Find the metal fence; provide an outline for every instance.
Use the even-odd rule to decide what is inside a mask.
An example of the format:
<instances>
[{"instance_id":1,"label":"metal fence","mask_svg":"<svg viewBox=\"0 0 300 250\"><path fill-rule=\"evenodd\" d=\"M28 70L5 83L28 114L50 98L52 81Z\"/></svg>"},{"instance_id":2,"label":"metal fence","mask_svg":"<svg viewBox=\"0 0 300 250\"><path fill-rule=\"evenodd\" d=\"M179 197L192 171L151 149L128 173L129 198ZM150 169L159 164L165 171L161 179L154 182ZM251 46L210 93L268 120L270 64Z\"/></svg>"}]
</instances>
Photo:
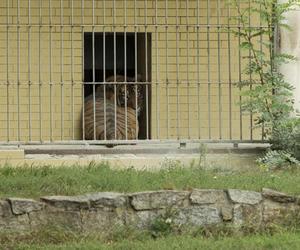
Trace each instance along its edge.
<instances>
[{"instance_id":1,"label":"metal fence","mask_svg":"<svg viewBox=\"0 0 300 250\"><path fill-rule=\"evenodd\" d=\"M261 130L253 130L253 121L255 117L251 114L243 114L239 103L241 100L240 89L234 84L244 79L243 68L247 62L244 58L247 54L239 49L240 39L231 34L230 29L240 30L241 26L230 18L237 13L223 0L109 0L105 1L87 0L3 0L0 4L0 44L1 68L0 73L1 91L0 138L1 144L13 143L94 143L98 144L185 140L190 141L261 141ZM253 27L261 27L260 18L253 15L248 17ZM251 0L239 2L241 8L251 4Z\"/></svg>"}]
</instances>

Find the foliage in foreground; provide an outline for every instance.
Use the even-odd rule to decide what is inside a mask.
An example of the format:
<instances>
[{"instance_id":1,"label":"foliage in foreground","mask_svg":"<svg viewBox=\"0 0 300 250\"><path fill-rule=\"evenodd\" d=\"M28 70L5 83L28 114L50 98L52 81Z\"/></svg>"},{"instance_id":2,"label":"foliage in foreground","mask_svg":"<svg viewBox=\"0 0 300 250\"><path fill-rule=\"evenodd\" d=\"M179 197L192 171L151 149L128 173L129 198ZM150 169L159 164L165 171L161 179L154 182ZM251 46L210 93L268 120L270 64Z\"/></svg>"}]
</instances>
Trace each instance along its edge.
<instances>
[{"instance_id":1,"label":"foliage in foreground","mask_svg":"<svg viewBox=\"0 0 300 250\"><path fill-rule=\"evenodd\" d=\"M0 168L0 197L39 197L45 195L74 195L87 193L107 191L128 192L134 192L150 190L171 189L189 190L193 188L206 188L219 189L234 188L260 191L263 187L275 189L284 192L295 194L299 194L300 186L300 170L291 168L289 171L272 171L271 173L261 169L252 169L236 171L205 170L201 167L195 166L182 166L176 163L170 163L167 165L163 166L161 170L154 171L144 170L136 170L132 168L116 170L112 169L106 164L92 164L83 167L77 166L66 166L56 167L46 166L42 167L34 166L11 167L7 166Z\"/></svg>"},{"instance_id":2,"label":"foliage in foreground","mask_svg":"<svg viewBox=\"0 0 300 250\"><path fill-rule=\"evenodd\" d=\"M278 151L274 150L269 150L265 155L257 160L257 161L261 167L266 169L269 170L279 169L279 168L283 169L287 169L288 167L292 168L299 165L300 163L293 155L287 151L282 150Z\"/></svg>"},{"instance_id":3,"label":"foliage in foreground","mask_svg":"<svg viewBox=\"0 0 300 250\"><path fill-rule=\"evenodd\" d=\"M241 51L245 52L243 59L247 64L244 70L243 80L239 84L242 91L243 100L241 104L244 111L251 112L256 118L255 122L257 127L264 127L264 137L271 141L272 149L278 151L277 157L283 155L283 157L279 162L279 167L282 167L281 161L286 159L285 154L287 151L293 157L300 159L300 118L291 118L291 114L294 112L293 87L288 83L280 72L279 67L283 64L289 63L297 59L291 55L279 52L275 45L275 35L276 29L293 29L285 23L285 14L299 5L299 0L290 0L284 3L280 3L276 0L257 0L253 1L245 7L244 1L230 0L231 6L238 14L231 19L237 23L240 27L238 30L229 30L239 38ZM253 27L250 16L256 16L260 21L259 27ZM276 161L272 161L267 164L267 166L271 164L276 167ZM286 152L279 152L284 149ZM265 157L264 161L269 158Z\"/></svg>"},{"instance_id":4,"label":"foliage in foreground","mask_svg":"<svg viewBox=\"0 0 300 250\"><path fill-rule=\"evenodd\" d=\"M131 228L119 228L105 234L91 234L87 235L55 229L47 229L36 232L27 232L23 235L17 234L0 234L0 245L5 249L47 249L45 250L54 249L126 249L256 249L299 249L300 241L300 230L296 227L288 229L282 227L259 231L253 231L245 229L229 228L225 226L217 228L200 228L182 232L175 232L171 231L159 237L154 237L150 232L144 231L137 231Z\"/></svg>"}]
</instances>

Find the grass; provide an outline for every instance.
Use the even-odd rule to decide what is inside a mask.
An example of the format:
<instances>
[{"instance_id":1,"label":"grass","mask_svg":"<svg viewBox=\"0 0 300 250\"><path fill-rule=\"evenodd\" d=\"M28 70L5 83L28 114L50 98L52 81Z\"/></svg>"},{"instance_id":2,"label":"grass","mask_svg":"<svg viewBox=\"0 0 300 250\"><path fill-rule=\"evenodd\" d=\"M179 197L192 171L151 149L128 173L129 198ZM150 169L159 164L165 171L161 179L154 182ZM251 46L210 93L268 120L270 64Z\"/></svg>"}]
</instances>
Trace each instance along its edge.
<instances>
[{"instance_id":1,"label":"grass","mask_svg":"<svg viewBox=\"0 0 300 250\"><path fill-rule=\"evenodd\" d=\"M102 249L123 249L121 250L130 249L150 249L148 250L157 249L173 249L171 250L180 249L215 249L213 250L220 249L234 249L238 250L243 249L253 250L280 249L295 250L300 248L300 233L297 234L293 233L287 233L271 236L262 236L260 235L244 237L233 237L217 239L211 239L195 238L187 236L175 237L168 237L157 240L135 241L125 240L121 242L105 245L99 242L94 242L71 244L67 244L59 246L52 245L44 246L24 246L15 249L43 249L47 250L54 249L66 250L79 249L85 250Z\"/></svg>"},{"instance_id":2,"label":"grass","mask_svg":"<svg viewBox=\"0 0 300 250\"><path fill-rule=\"evenodd\" d=\"M1 245L4 249L27 250L42 249L47 250L54 249L67 250L80 249L84 250L103 249L123 249L121 250L130 249L163 249L218 249L237 249L255 250L278 249L300 249L300 232L296 230L292 230L288 231L284 230L285 231L277 232L272 234L268 233L242 235L214 236L206 237L202 235L193 234L175 235L168 235L168 236L155 239L146 234L138 233L122 235L118 237L107 239L101 239L96 237L79 235L68 236L60 233L56 233L41 235L41 231L38 235L32 235L31 239L27 238L27 240L22 239L18 236L19 239L14 238L14 242L6 242Z\"/></svg>"},{"instance_id":3,"label":"grass","mask_svg":"<svg viewBox=\"0 0 300 250\"><path fill-rule=\"evenodd\" d=\"M172 189L188 190L192 188L208 188L219 189L234 188L260 191L264 187L270 188L292 194L300 194L300 169L271 172L267 172L258 168L251 170L235 172L210 171L197 167L183 167L176 164L169 163L162 170L156 171L139 171L132 168L120 170L113 170L107 164L91 165L85 167L73 166L64 166L57 168L48 166L44 167L34 167L26 166L17 168L6 166L0 168L0 197L31 197L35 198L46 195L73 195L94 192L108 191L127 192L133 192L149 190Z\"/></svg>"}]
</instances>

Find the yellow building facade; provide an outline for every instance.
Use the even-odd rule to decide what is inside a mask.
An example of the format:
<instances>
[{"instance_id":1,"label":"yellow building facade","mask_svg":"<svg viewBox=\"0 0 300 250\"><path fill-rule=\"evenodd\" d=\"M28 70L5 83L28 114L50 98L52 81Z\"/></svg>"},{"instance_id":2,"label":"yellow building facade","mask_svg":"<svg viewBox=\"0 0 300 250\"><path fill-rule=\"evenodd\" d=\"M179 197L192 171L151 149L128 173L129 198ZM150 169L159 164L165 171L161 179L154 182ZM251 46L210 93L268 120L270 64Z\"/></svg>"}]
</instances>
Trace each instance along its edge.
<instances>
[{"instance_id":1,"label":"yellow building facade","mask_svg":"<svg viewBox=\"0 0 300 250\"><path fill-rule=\"evenodd\" d=\"M239 39L229 32L227 28L237 29L237 24L229 18L236 12L227 5L225 1L211 0L178 0L158 1L122 0L109 1L75 0L2 0L0 4L0 110L0 141L58 141L83 140L82 107L86 90L84 86L86 70L94 66L96 74L101 72L97 62L91 62L92 58L87 57L87 51L93 51L85 43L87 34L97 37L104 34L107 44L114 40L114 33L121 37L122 45L116 43L116 49L124 47L125 35L129 44L131 36L139 37L133 48L126 51L126 58L133 58L129 64L137 66L136 72L142 75L143 82L148 82L147 92L148 107L143 107L148 121L148 139L180 139L249 140L261 138L260 130L252 130L253 122L250 115L242 114L240 107L240 90L235 84L245 77L242 71L247 62L243 59L245 55L239 50ZM105 54L108 61L106 70L111 69L112 63L122 68L127 66L118 63L119 57L114 58L108 49ZM253 17L253 24L257 23L257 18ZM94 42L95 47L99 46Z\"/></svg>"}]
</instances>

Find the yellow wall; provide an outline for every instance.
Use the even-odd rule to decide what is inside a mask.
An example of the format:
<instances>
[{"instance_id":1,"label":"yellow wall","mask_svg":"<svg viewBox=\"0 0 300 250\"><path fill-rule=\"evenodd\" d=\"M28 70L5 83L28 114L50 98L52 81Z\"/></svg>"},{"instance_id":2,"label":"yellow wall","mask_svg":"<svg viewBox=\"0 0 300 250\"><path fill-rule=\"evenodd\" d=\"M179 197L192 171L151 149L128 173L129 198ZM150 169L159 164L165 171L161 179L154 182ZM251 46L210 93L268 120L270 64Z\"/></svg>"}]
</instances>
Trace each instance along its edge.
<instances>
[{"instance_id":1,"label":"yellow wall","mask_svg":"<svg viewBox=\"0 0 300 250\"><path fill-rule=\"evenodd\" d=\"M190 139L209 139L208 102L208 68L210 68L211 110L211 139L219 139L219 116L221 112L222 139L230 139L229 118L229 77L231 77L232 87L231 95L232 121L232 139L250 139L250 119L247 114L242 117L243 128L240 132L239 90L232 84L239 80L239 54L237 38L230 34L230 55L228 48L228 34L223 28L217 29L218 17L217 0L210 0L210 39L208 43L206 26L199 26L199 44L197 38L197 0L189 0L188 20L186 16L186 1L178 0L178 20L180 27L176 29L176 1L168 1L167 19L169 26L166 34L165 23L165 1L157 1L157 30L155 26L155 1L147 1L147 27L145 31L145 1L137 0L136 19L139 26L135 31L152 33L152 89L151 122L152 138L156 139L177 138L177 69L179 78L179 96L180 138L188 138L190 129ZM12 0L9 6L9 21L12 25L9 29L8 66L7 62L7 49L6 20L7 8L6 1L0 1L0 83L0 141L18 140L18 124L20 124L20 141L29 141L29 79L31 83L31 140L42 140L47 141L51 139L50 132L50 77L52 84L52 140L71 140L74 132L74 139L81 139L82 133L81 125L82 85L83 74L82 69L82 31L81 0L73 0L73 28L71 28L71 1L63 1L63 21L64 27L61 33L60 0L51 0L52 27L50 44L49 11L49 1L42 1L42 21L39 51L39 0L31 0L31 9L30 50L28 40L28 0L20 0L20 35L19 66L18 70L18 55L17 0ZM112 29L113 17L113 1L95 1L95 24L108 25L95 27L95 32L123 32L125 10L123 1L116 0L116 27ZM92 1L84 0L84 32L92 32ZM134 32L134 1L127 0L127 32ZM207 25L207 1L199 0L199 24ZM228 25L228 10L224 0L219 2L220 25ZM10 133L7 137L7 96L9 100L9 121ZM42 129L40 131L39 112L41 106ZM17 96L18 88L17 84L18 76L20 81L19 90L19 106ZM219 79L221 83L221 103L219 103ZM254 139L260 139L259 131L254 131ZM208 44L210 48L210 66L208 66ZM105 24L103 17L103 2L105 2ZM50 72L50 46L52 47L51 58L51 75ZM61 53L61 35L63 39L63 53ZM197 65L197 50L201 54ZM166 79L168 79L168 99L166 88ZM41 104L39 100L39 86L41 90ZM18 105L21 119L18 123ZM159 135L157 127L157 118L159 118ZM176 56L178 56L179 69L176 64ZM179 37L177 50L176 33ZM30 78L28 73L29 65L30 54ZM231 63L231 70L229 74L229 59ZM41 62L39 76L39 57ZM168 54L168 66L165 62ZM235 13L230 9L230 16ZM166 106L169 98L169 109ZM74 77L72 82L72 67ZM11 83L7 87L7 80ZM200 103L198 108L198 94ZM169 116L169 130L167 125ZM220 54L217 53L220 45ZM61 77L64 83L61 86ZM159 100L159 109L156 108ZM71 98L72 89L74 94Z\"/></svg>"}]
</instances>

